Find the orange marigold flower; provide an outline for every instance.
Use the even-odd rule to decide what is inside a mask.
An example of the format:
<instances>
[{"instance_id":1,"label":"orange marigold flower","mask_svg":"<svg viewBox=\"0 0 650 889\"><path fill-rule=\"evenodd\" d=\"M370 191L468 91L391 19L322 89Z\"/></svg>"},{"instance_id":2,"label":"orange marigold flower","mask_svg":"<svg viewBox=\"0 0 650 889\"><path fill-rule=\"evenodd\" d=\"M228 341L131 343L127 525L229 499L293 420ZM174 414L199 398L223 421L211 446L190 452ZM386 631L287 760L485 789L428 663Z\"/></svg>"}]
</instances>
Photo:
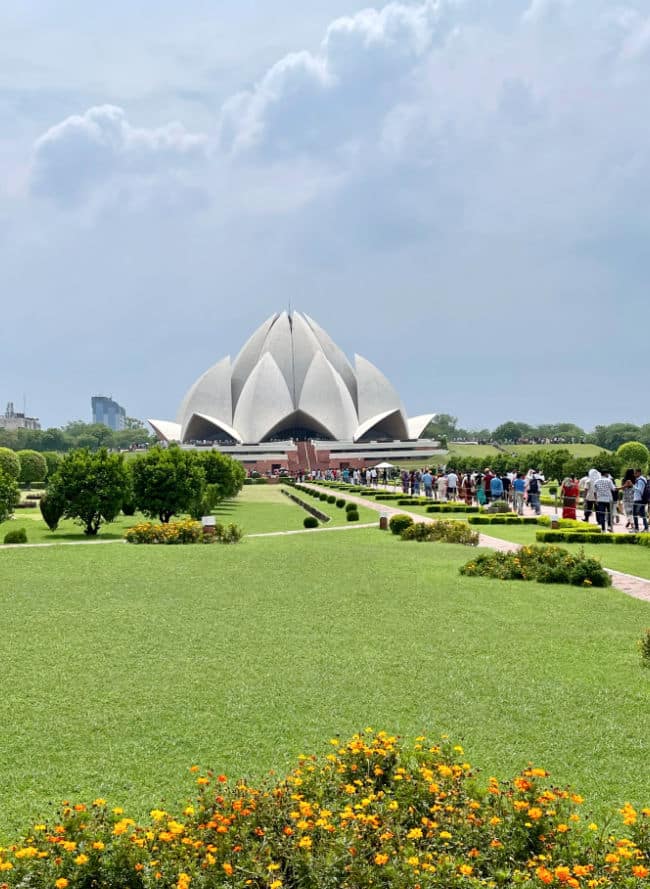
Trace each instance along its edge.
<instances>
[{"instance_id":1,"label":"orange marigold flower","mask_svg":"<svg viewBox=\"0 0 650 889\"><path fill-rule=\"evenodd\" d=\"M224 862L222 865L223 870L227 876L231 876L233 873L233 866L228 862Z\"/></svg>"},{"instance_id":2,"label":"orange marigold flower","mask_svg":"<svg viewBox=\"0 0 650 889\"><path fill-rule=\"evenodd\" d=\"M388 862L389 858L388 854L382 853L377 853L374 858L374 863L380 866L384 865Z\"/></svg>"},{"instance_id":3,"label":"orange marigold flower","mask_svg":"<svg viewBox=\"0 0 650 889\"><path fill-rule=\"evenodd\" d=\"M552 883L554 878L552 872L545 867L541 866L536 869L536 875L540 881L546 884Z\"/></svg>"},{"instance_id":4,"label":"orange marigold flower","mask_svg":"<svg viewBox=\"0 0 650 889\"><path fill-rule=\"evenodd\" d=\"M636 865L631 868L633 876L640 879L644 879L650 875L650 869L644 865Z\"/></svg>"},{"instance_id":5,"label":"orange marigold flower","mask_svg":"<svg viewBox=\"0 0 650 889\"><path fill-rule=\"evenodd\" d=\"M66 878L60 878L55 881L55 885L56 889L67 889L69 882Z\"/></svg>"},{"instance_id":6,"label":"orange marigold flower","mask_svg":"<svg viewBox=\"0 0 650 889\"><path fill-rule=\"evenodd\" d=\"M571 877L571 871L569 867L565 866L559 866L555 868L554 873L559 882L565 883L568 882Z\"/></svg>"}]
</instances>

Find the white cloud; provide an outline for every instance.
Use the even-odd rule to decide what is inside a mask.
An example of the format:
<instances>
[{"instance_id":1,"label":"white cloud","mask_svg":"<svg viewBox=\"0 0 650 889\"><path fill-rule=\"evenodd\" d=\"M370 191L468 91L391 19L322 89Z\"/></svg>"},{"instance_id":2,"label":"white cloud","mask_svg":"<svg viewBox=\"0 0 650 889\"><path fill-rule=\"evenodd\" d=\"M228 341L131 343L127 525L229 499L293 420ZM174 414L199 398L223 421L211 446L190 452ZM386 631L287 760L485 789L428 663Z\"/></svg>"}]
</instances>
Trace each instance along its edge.
<instances>
[{"instance_id":1,"label":"white cloud","mask_svg":"<svg viewBox=\"0 0 650 889\"><path fill-rule=\"evenodd\" d=\"M64 203L76 201L89 195L95 187L109 185L123 190L131 181L147 182L156 177L175 179L185 170L206 159L208 143L206 136L188 132L180 123L171 123L163 127L150 129L133 127L129 122L123 109L112 105L91 107L83 115L72 115L48 130L35 142L30 183L32 193L49 197Z\"/></svg>"}]
</instances>

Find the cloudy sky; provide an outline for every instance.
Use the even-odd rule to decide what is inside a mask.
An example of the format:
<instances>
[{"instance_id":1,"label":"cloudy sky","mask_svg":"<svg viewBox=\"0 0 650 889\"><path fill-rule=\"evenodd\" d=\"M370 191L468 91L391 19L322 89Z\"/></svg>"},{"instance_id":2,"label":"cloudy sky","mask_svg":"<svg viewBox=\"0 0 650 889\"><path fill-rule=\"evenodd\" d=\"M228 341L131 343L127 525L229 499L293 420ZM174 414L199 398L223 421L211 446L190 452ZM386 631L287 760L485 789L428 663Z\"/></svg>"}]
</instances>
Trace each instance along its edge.
<instances>
[{"instance_id":1,"label":"cloudy sky","mask_svg":"<svg viewBox=\"0 0 650 889\"><path fill-rule=\"evenodd\" d=\"M24 0L0 5L0 410L10 398L51 426L89 417L91 393L112 394L132 416L173 418L184 391L207 366L232 353L266 317L290 304L317 319L350 356L357 351L378 365L398 388L411 414L440 409L459 416L463 425L492 426L511 417L534 422L569 419L587 426L617 420L647 421L648 313L650 249L650 0L403 0L369 7L355 0L114 0L110 5L74 0Z\"/></svg>"}]
</instances>

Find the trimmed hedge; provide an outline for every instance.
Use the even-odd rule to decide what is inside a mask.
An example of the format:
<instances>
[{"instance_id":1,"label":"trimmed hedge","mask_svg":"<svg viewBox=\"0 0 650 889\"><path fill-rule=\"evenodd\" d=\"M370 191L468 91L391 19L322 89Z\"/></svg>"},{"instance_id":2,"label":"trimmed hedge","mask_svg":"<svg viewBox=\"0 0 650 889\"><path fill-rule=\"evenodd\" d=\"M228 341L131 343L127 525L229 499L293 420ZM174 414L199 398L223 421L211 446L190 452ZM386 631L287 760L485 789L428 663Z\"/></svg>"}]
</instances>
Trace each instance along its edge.
<instances>
[{"instance_id":1,"label":"trimmed hedge","mask_svg":"<svg viewBox=\"0 0 650 889\"><path fill-rule=\"evenodd\" d=\"M444 542L475 546L479 543L479 532L472 531L467 524L461 521L452 521L438 521L427 523L415 523L405 528L400 535L402 540L422 542Z\"/></svg>"},{"instance_id":2,"label":"trimmed hedge","mask_svg":"<svg viewBox=\"0 0 650 889\"><path fill-rule=\"evenodd\" d=\"M24 544L28 542L25 528L20 528L16 529L13 529L7 532L4 537L4 544L11 545L20 544Z\"/></svg>"},{"instance_id":3,"label":"trimmed hedge","mask_svg":"<svg viewBox=\"0 0 650 889\"><path fill-rule=\"evenodd\" d=\"M311 529L316 528L320 525L318 519L314 516L309 515L305 517L303 521L303 526L307 529Z\"/></svg>"},{"instance_id":4,"label":"trimmed hedge","mask_svg":"<svg viewBox=\"0 0 650 889\"><path fill-rule=\"evenodd\" d=\"M346 503L346 501L344 498L340 498L336 500L336 506L337 508L341 508L345 507Z\"/></svg>"},{"instance_id":5,"label":"trimmed hedge","mask_svg":"<svg viewBox=\"0 0 650 889\"><path fill-rule=\"evenodd\" d=\"M634 545L638 544L650 546L650 534L603 534L599 531L586 532L566 531L559 530L541 531L536 532L536 541L547 543L564 543L568 544L575 543L583 544L588 543L610 545Z\"/></svg>"},{"instance_id":6,"label":"trimmed hedge","mask_svg":"<svg viewBox=\"0 0 650 889\"><path fill-rule=\"evenodd\" d=\"M394 514L389 521L389 527L391 532L396 535L401 535L406 529L414 524L413 520L410 516L402 514Z\"/></svg>"},{"instance_id":7,"label":"trimmed hedge","mask_svg":"<svg viewBox=\"0 0 650 889\"><path fill-rule=\"evenodd\" d=\"M358 507L356 503L352 502L348 502L345 504L345 508L346 512L353 511L357 511L358 513Z\"/></svg>"},{"instance_id":8,"label":"trimmed hedge","mask_svg":"<svg viewBox=\"0 0 650 889\"><path fill-rule=\"evenodd\" d=\"M494 515L472 515L467 518L468 523L475 525L495 525L499 524L512 525L538 525L537 517L524 517L513 514L506 515L502 514L496 514Z\"/></svg>"},{"instance_id":9,"label":"trimmed hedge","mask_svg":"<svg viewBox=\"0 0 650 889\"><path fill-rule=\"evenodd\" d=\"M346 513L346 520L349 522L355 522L359 521L359 512L355 510L351 510Z\"/></svg>"}]
</instances>

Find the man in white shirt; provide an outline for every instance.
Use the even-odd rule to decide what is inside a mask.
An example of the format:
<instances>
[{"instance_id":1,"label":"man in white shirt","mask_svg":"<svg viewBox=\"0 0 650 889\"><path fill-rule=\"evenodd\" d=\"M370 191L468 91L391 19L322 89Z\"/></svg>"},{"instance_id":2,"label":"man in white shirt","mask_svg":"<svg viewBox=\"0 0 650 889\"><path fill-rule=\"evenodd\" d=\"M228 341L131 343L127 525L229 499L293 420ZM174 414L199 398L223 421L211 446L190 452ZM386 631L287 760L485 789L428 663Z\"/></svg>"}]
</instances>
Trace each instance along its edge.
<instances>
[{"instance_id":1,"label":"man in white shirt","mask_svg":"<svg viewBox=\"0 0 650 889\"><path fill-rule=\"evenodd\" d=\"M456 501L457 497L458 477L453 470L447 473L447 499Z\"/></svg>"},{"instance_id":2,"label":"man in white shirt","mask_svg":"<svg viewBox=\"0 0 650 889\"><path fill-rule=\"evenodd\" d=\"M600 478L594 482L594 488L596 503L596 517L602 531L605 532L608 518L611 514L611 508L613 501L613 494L616 489L614 484L609 476L609 472L603 471Z\"/></svg>"},{"instance_id":3,"label":"man in white shirt","mask_svg":"<svg viewBox=\"0 0 650 889\"><path fill-rule=\"evenodd\" d=\"M648 518L646 514L645 503L645 491L647 482L640 469L635 469L634 499L633 504L633 511L634 531L639 532L638 521L640 517L643 521L644 531L648 533L649 527Z\"/></svg>"}]
</instances>

